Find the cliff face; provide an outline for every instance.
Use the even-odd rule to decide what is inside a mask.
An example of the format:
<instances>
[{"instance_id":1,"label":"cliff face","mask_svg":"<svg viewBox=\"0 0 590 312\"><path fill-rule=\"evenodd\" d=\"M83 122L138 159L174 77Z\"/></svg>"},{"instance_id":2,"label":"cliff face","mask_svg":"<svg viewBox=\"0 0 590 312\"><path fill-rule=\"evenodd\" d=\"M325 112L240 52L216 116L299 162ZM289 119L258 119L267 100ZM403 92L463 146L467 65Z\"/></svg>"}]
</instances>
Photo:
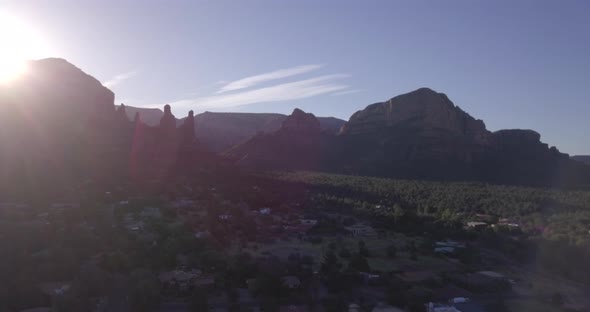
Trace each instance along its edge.
<instances>
[{"instance_id":1,"label":"cliff face","mask_svg":"<svg viewBox=\"0 0 590 312\"><path fill-rule=\"evenodd\" d=\"M168 108L158 127L145 126L138 115L132 123L127 116L127 108L122 103L116 110L114 104L114 94L97 80L63 59L46 59L29 62L27 74L13 83L0 87L0 174L0 192L18 193L22 196L63 191L64 186L71 186L84 181L100 184L121 181L131 174L145 171L149 168L162 168L161 172L173 172L182 156L179 150L185 146L195 144L193 116L189 116L188 123L191 131L176 128L176 120ZM195 150L184 148L185 152Z\"/></svg>"},{"instance_id":2,"label":"cliff face","mask_svg":"<svg viewBox=\"0 0 590 312\"><path fill-rule=\"evenodd\" d=\"M0 158L0 179L8 189L19 184L25 193L29 189L39 189L41 185L58 185L74 179L83 179L93 173L93 168L106 167L106 162L111 161L120 141L114 139L109 149L96 149L115 137L103 129L115 130L121 127L114 106L114 94L98 81L63 59L46 59L29 62L27 74L10 84L0 88L0 143L2 147Z\"/></svg>"},{"instance_id":3,"label":"cliff face","mask_svg":"<svg viewBox=\"0 0 590 312\"><path fill-rule=\"evenodd\" d=\"M453 104L446 95L434 91L427 88L423 88L412 92L395 97L385 102L370 105L352 115L350 119L343 128L342 134L354 135L373 134L383 131L412 131L414 135L423 136L463 136L479 143L486 143L490 134L486 129L483 121L475 119Z\"/></svg>"},{"instance_id":4,"label":"cliff face","mask_svg":"<svg viewBox=\"0 0 590 312\"><path fill-rule=\"evenodd\" d=\"M320 122L314 115L310 113L306 113L301 110L296 108L292 113L292 114L285 119L282 124L280 131L284 131L288 132L304 134L316 134L321 131Z\"/></svg>"},{"instance_id":5,"label":"cliff face","mask_svg":"<svg viewBox=\"0 0 590 312\"><path fill-rule=\"evenodd\" d=\"M483 122L475 119L453 104L445 95L426 88L422 88L412 92L395 97L385 102L373 104L354 114L342 129L340 141L350 142L342 145L347 157L342 167L353 171L360 170L363 174L380 175L394 175L402 177L441 178L468 178L471 165L483 153L490 143L491 133L487 131Z\"/></svg>"}]
</instances>

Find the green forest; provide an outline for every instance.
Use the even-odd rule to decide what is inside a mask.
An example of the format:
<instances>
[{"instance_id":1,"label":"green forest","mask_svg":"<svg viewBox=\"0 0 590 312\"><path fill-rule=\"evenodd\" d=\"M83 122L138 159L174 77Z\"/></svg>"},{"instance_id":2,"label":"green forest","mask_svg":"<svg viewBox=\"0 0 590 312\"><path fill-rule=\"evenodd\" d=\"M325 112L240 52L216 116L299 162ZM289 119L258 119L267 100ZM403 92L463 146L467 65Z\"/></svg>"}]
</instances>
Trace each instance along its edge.
<instances>
[{"instance_id":1,"label":"green forest","mask_svg":"<svg viewBox=\"0 0 590 312\"><path fill-rule=\"evenodd\" d=\"M307 198L316 210L347 210L372 219L385 230L410 231L416 234L428 232L434 237L472 238L482 241L519 259L577 280L590 281L590 274L581 272L590 272L590 190L555 189L497 185L471 182L454 183L442 182L394 180L368 177L339 175L314 172L274 172L265 175L272 180L298 184L309 189ZM491 226L475 231L466 230L465 224L470 221L483 221L495 226L501 218L519 226L517 227Z\"/></svg>"}]
</instances>

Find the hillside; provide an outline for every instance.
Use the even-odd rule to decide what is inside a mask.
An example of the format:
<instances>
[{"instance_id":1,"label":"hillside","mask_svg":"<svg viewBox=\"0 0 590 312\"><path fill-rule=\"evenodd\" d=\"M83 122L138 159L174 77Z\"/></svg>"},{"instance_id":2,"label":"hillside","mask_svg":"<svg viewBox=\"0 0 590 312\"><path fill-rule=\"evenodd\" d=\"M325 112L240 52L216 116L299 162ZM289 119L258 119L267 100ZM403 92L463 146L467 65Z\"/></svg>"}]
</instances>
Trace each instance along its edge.
<instances>
[{"instance_id":1,"label":"hillside","mask_svg":"<svg viewBox=\"0 0 590 312\"><path fill-rule=\"evenodd\" d=\"M260 133L271 133L277 131L287 116L282 114L272 113L243 113L206 112L195 115L195 129L197 138L212 152L222 152L227 150L234 146L247 140ZM163 113L160 109L132 107L127 106L127 114L130 119L134 118L136 113L140 113L142 120L149 125L157 125ZM332 133L337 133L346 121L332 117L318 117L322 130ZM177 121L180 125L181 120Z\"/></svg>"}]
</instances>

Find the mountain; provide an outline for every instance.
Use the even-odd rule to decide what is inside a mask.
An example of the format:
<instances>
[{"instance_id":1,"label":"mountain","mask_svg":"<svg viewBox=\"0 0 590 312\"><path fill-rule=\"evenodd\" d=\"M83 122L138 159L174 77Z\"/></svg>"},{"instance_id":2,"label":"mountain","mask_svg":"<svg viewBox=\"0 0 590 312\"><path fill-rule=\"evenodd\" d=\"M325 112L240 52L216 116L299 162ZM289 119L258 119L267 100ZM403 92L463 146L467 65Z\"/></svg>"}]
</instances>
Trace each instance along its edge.
<instances>
[{"instance_id":1,"label":"mountain","mask_svg":"<svg viewBox=\"0 0 590 312\"><path fill-rule=\"evenodd\" d=\"M133 175L144 178L159 178L179 172L179 166L188 166L187 158L197 159L201 152L194 138L194 116L190 115L185 124L177 128L177 121L167 106L156 127L145 125L137 115L132 122L128 119L126 107L122 105L115 109L113 92L102 85L99 81L63 59L44 59L29 62L26 74L9 84L0 86L0 193L32 199L52 193L63 192L82 183L93 183L99 185L120 183ZM190 172L191 167L184 167L182 171Z\"/></svg>"},{"instance_id":2,"label":"mountain","mask_svg":"<svg viewBox=\"0 0 590 312\"><path fill-rule=\"evenodd\" d=\"M299 109L295 109L291 115L284 119L279 129L271 133L260 133L242 144L236 146L223 154L235 161L238 165L261 169L275 169L279 170L292 169L320 170L326 166L327 157L330 153L331 141L334 134L322 130L319 119L310 113L306 113Z\"/></svg>"},{"instance_id":3,"label":"mountain","mask_svg":"<svg viewBox=\"0 0 590 312\"><path fill-rule=\"evenodd\" d=\"M198 139L210 150L214 152L222 152L234 146L247 140L260 133L271 133L277 131L287 116L282 114L266 113L234 113L212 112L205 112L200 114L195 115L195 129ZM156 109L140 108L127 106L127 114L131 119L138 111L145 123L152 126L158 123L163 113L160 109ZM319 117L321 129L328 132L337 133L346 121L332 117Z\"/></svg>"},{"instance_id":4,"label":"mountain","mask_svg":"<svg viewBox=\"0 0 590 312\"><path fill-rule=\"evenodd\" d=\"M332 118L323 119L296 109L288 116L278 114L206 113L195 116L191 111L187 117L177 120L168 104L162 109L147 110L114 105L114 94L97 80L63 59L46 59L30 62L27 74L7 85L0 85L0 193L34 199L47 193L64 192L76 194L75 187L83 183L108 187L128 182L164 181L182 175L189 177L194 173L225 165L224 161L207 151L208 147L220 151L235 146L222 154L236 164L252 168L287 170L292 169L317 170L359 175L446 180L475 180L497 183L537 185L561 185L590 184L590 167L543 143L540 134L532 130L514 129L492 132L487 130L483 121L475 119L452 103L446 95L424 88L395 97L385 102L372 104L357 112L343 126L339 120Z\"/></svg>"},{"instance_id":5,"label":"mountain","mask_svg":"<svg viewBox=\"0 0 590 312\"><path fill-rule=\"evenodd\" d=\"M574 160L590 165L590 155L579 155L575 156L570 157Z\"/></svg>"},{"instance_id":6,"label":"mountain","mask_svg":"<svg viewBox=\"0 0 590 312\"><path fill-rule=\"evenodd\" d=\"M372 104L353 114L338 135L327 134L319 135L316 131L298 132L296 136L286 135L288 128L285 123L277 133L256 137L227 153L240 164L274 168L282 166L287 169L305 169L304 164L309 164L310 168L341 173L414 179L459 180L475 180L499 183L542 185L585 183L590 177L590 172L581 168L566 155L540 141L540 135L534 131L517 129L492 132L486 129L484 122L474 118L450 101L447 96L427 88L423 88L397 96L385 102ZM302 113L296 109L290 118L302 119ZM307 121L308 128L313 123Z\"/></svg>"},{"instance_id":7,"label":"mountain","mask_svg":"<svg viewBox=\"0 0 590 312\"><path fill-rule=\"evenodd\" d=\"M138 113L143 123L150 126L155 126L159 125L160 121L164 114L162 110L158 108L139 108L131 106L126 106L126 114L131 121Z\"/></svg>"},{"instance_id":8,"label":"mountain","mask_svg":"<svg viewBox=\"0 0 590 312\"><path fill-rule=\"evenodd\" d=\"M29 62L27 71L23 76L9 84L0 87L0 145L2 149L0 153L0 188L4 189L19 186L23 192L43 186L65 184L71 180L87 177L93 169L97 170L111 160L119 142L116 138L110 138L107 132L100 129L118 129L116 112L113 105L114 94L97 80L63 59L46 59ZM109 143L109 149L97 148Z\"/></svg>"}]
</instances>

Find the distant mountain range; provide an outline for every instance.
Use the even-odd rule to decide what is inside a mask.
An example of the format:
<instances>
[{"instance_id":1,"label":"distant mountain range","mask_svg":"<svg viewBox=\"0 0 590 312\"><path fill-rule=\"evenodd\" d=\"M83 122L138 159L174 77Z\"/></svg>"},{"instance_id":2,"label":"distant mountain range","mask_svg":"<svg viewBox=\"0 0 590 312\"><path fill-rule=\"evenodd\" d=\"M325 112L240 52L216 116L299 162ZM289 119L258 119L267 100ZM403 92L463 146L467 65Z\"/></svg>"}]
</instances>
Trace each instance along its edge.
<instances>
[{"instance_id":1,"label":"distant mountain range","mask_svg":"<svg viewBox=\"0 0 590 312\"><path fill-rule=\"evenodd\" d=\"M114 94L97 80L63 59L46 59L30 62L28 75L8 86L0 87L0 191L9 190L31 197L50 188L63 188L76 183L96 183L161 180L207 168L241 166L250 168L284 170L296 169L412 179L453 180L473 180L497 183L537 185L565 185L590 184L590 167L541 142L539 133L531 130L504 130L493 132L487 130L483 121L473 118L449 100L446 95L424 88L397 96L385 102L372 104L352 115L348 122L333 118L319 118L296 108L290 116L278 114L207 113L177 119L173 114L173 108L166 106L164 110L114 106ZM224 151L217 156L211 153Z\"/></svg>"},{"instance_id":2,"label":"distant mountain range","mask_svg":"<svg viewBox=\"0 0 590 312\"><path fill-rule=\"evenodd\" d=\"M574 160L585 163L589 165L590 165L590 155L579 155L575 156L570 157Z\"/></svg>"},{"instance_id":3,"label":"distant mountain range","mask_svg":"<svg viewBox=\"0 0 590 312\"><path fill-rule=\"evenodd\" d=\"M222 152L261 133L271 133L276 131L280 128L282 123L287 117L286 115L273 113L233 113L211 112L205 112L200 114L195 115L195 125L196 137L208 148L214 152ZM160 119L163 115L162 110L153 108L143 108L126 106L127 116L132 120L137 112L140 114L142 121L151 126L155 126L159 124ZM338 133L345 121L334 117L318 117L322 131L334 134ZM182 124L184 119L178 119L178 125Z\"/></svg>"},{"instance_id":4,"label":"distant mountain range","mask_svg":"<svg viewBox=\"0 0 590 312\"><path fill-rule=\"evenodd\" d=\"M536 131L515 129L492 132L487 130L483 121L475 119L455 105L445 95L426 88L422 88L393 98L385 102L372 104L352 115L339 134L335 135L318 131L313 115L297 110L283 123L283 127L273 134L259 135L231 150L227 155L241 165L272 169L311 169L342 173L414 179L457 180L475 180L499 183L538 185L558 185L590 182L590 168L570 160L568 155L561 153L554 147L550 147L540 141L540 136ZM301 124L296 128L286 126L292 123Z\"/></svg>"}]
</instances>

